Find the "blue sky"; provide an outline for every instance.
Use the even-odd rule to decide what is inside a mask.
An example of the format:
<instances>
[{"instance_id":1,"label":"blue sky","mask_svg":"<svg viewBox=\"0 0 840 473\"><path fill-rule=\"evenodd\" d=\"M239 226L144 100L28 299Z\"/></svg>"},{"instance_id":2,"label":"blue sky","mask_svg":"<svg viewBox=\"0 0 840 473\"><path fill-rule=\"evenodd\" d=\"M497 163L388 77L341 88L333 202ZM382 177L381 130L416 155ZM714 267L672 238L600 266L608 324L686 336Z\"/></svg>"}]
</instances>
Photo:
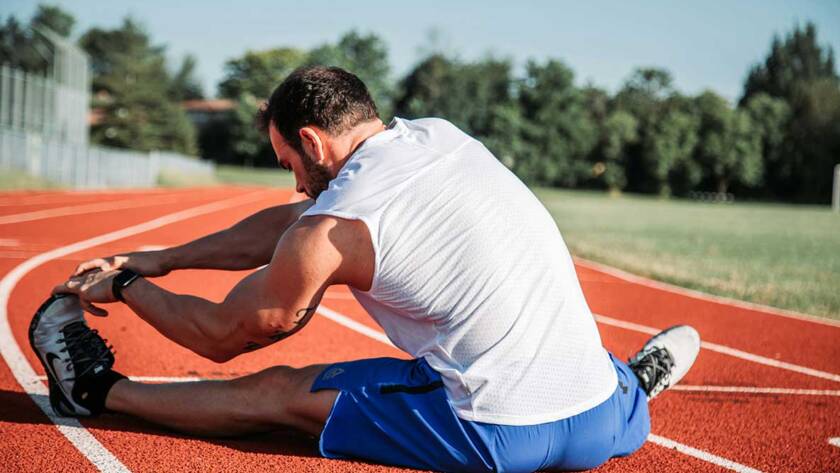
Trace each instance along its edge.
<instances>
[{"instance_id":1,"label":"blue sky","mask_svg":"<svg viewBox=\"0 0 840 473\"><path fill-rule=\"evenodd\" d=\"M422 55L434 30L439 46L468 60L488 55L511 58L520 69L528 58L560 58L574 69L578 83L591 82L614 92L636 66L660 66L671 70L678 88L691 95L709 87L731 99L737 99L749 67L765 57L774 33L786 33L798 22L813 21L818 27L820 41L840 53L840 1L711 0L693 2L669 1L594 1L584 2L546 1L447 1L429 0L413 3L396 1L292 2L277 0L204 1L182 0L59 0L54 2L77 17L76 35L92 26L115 27L129 14L143 23L155 42L165 44L172 64L188 51L199 59L198 73L208 94L214 95L226 60L242 54L246 50L285 46L308 48L338 39L342 33L351 29L375 33L387 41L394 78L403 75ZM12 14L28 21L38 2L30 0L1 0L0 17Z\"/></svg>"}]
</instances>

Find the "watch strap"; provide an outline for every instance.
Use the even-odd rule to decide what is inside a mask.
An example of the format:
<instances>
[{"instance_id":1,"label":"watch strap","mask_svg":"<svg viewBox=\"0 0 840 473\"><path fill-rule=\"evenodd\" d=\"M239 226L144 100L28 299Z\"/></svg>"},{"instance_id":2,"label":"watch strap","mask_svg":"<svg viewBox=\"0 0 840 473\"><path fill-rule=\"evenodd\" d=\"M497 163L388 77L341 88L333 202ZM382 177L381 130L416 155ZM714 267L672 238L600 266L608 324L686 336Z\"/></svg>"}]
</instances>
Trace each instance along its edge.
<instances>
[{"instance_id":1,"label":"watch strap","mask_svg":"<svg viewBox=\"0 0 840 473\"><path fill-rule=\"evenodd\" d=\"M125 269L115 276L112 282L112 292L115 298L121 302L125 302L121 291L124 289L134 282L134 281L141 276L137 273L129 269Z\"/></svg>"}]
</instances>

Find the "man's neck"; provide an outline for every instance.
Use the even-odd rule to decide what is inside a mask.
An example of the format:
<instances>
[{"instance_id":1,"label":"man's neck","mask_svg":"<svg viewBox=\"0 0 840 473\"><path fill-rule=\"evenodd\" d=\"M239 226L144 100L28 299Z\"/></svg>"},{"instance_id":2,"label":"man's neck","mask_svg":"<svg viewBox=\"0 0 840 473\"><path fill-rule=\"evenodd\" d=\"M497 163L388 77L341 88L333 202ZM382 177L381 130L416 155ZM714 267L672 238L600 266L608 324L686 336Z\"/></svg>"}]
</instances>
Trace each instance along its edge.
<instances>
[{"instance_id":1,"label":"man's neck","mask_svg":"<svg viewBox=\"0 0 840 473\"><path fill-rule=\"evenodd\" d=\"M330 150L333 175L337 175L339 170L343 167L346 162L364 141L377 134L385 130L385 126L381 120L375 119L358 125L339 136L334 139Z\"/></svg>"}]
</instances>

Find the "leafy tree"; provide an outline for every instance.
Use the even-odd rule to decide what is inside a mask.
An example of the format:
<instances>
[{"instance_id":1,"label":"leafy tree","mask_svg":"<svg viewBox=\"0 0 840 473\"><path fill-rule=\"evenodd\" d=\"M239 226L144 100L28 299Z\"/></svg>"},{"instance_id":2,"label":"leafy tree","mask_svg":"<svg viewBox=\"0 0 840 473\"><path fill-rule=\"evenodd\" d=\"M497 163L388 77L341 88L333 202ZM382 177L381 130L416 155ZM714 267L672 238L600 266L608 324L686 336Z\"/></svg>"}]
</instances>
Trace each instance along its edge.
<instances>
[{"instance_id":1,"label":"leafy tree","mask_svg":"<svg viewBox=\"0 0 840 473\"><path fill-rule=\"evenodd\" d=\"M767 196L778 195L780 189L787 187L794 173L791 160L787 159L788 155L791 151L787 131L790 127L791 109L785 100L772 97L762 92L753 95L739 108L749 115L753 123L755 133L760 137L762 158L764 170L764 185L761 192Z\"/></svg>"},{"instance_id":2,"label":"leafy tree","mask_svg":"<svg viewBox=\"0 0 840 473\"><path fill-rule=\"evenodd\" d=\"M604 162L598 161L594 169L595 173L604 183L611 192L621 191L627 184L626 169L626 163L628 146L637 142L639 138L639 121L631 114L623 110L615 110L608 115L603 122L601 128L600 140L597 150L597 154Z\"/></svg>"},{"instance_id":3,"label":"leafy tree","mask_svg":"<svg viewBox=\"0 0 840 473\"><path fill-rule=\"evenodd\" d=\"M391 112L392 86L390 80L390 66L388 61L387 46L383 40L374 34L363 35L355 31L350 31L342 36L336 44L325 44L310 51L306 63L340 67L355 74L366 84L378 108L381 118L386 121L390 120Z\"/></svg>"},{"instance_id":4,"label":"leafy tree","mask_svg":"<svg viewBox=\"0 0 840 473\"><path fill-rule=\"evenodd\" d=\"M0 63L5 64L17 69L21 69L30 72L40 72L46 70L46 62L32 47L32 37L27 28L18 21L15 17L9 16L0 29Z\"/></svg>"},{"instance_id":5,"label":"leafy tree","mask_svg":"<svg viewBox=\"0 0 840 473\"><path fill-rule=\"evenodd\" d=\"M472 63L464 63L439 55L432 55L416 66L401 83L401 92L395 103L396 114L403 117L414 118L433 116L445 118L478 138L489 138L497 133L505 133L501 128L503 123L513 118L514 104L510 85L513 80L511 76L511 67L509 61L490 58Z\"/></svg>"},{"instance_id":6,"label":"leafy tree","mask_svg":"<svg viewBox=\"0 0 840 473\"><path fill-rule=\"evenodd\" d=\"M204 98L202 87L199 81L195 76L195 69L197 62L193 55L188 54L184 57L180 66L172 78L169 91L169 95L173 101L178 101L200 99Z\"/></svg>"},{"instance_id":7,"label":"leafy tree","mask_svg":"<svg viewBox=\"0 0 840 473\"><path fill-rule=\"evenodd\" d=\"M670 168L663 174L657 174L655 165L658 155L652 154L657 147L650 145L658 140L654 135L664 128L661 122L670 109L674 109L679 101L673 86L672 76L667 70L654 68L639 68L634 71L613 99L613 108L627 113L637 121L637 136L631 140L627 140L624 144L625 177L627 181L627 188L633 191L670 193L670 186L663 182L671 172Z\"/></svg>"},{"instance_id":8,"label":"leafy tree","mask_svg":"<svg viewBox=\"0 0 840 473\"><path fill-rule=\"evenodd\" d=\"M243 56L229 60L225 65L225 76L218 86L220 96L232 99L238 99L244 92L264 100L268 98L276 86L291 72L305 63L307 59L307 53L296 48L275 48L263 51L247 51Z\"/></svg>"},{"instance_id":9,"label":"leafy tree","mask_svg":"<svg viewBox=\"0 0 840 473\"><path fill-rule=\"evenodd\" d=\"M453 61L444 56L435 54L426 58L407 74L400 85L401 93L395 100L395 115L411 118L417 118L427 116L448 116L452 108L448 96L448 82L457 74L452 71L457 67Z\"/></svg>"},{"instance_id":10,"label":"leafy tree","mask_svg":"<svg viewBox=\"0 0 840 473\"><path fill-rule=\"evenodd\" d=\"M276 161L267 136L256 129L254 119L259 108L284 78L298 67L306 64L308 52L293 48L276 48L262 51L247 51L243 56L226 61L225 76L218 86L220 96L235 100L235 107L231 114L213 126L213 130L202 130L202 144L213 144L213 149L205 150L208 154L219 157L220 161L239 163L251 166L276 166ZM225 133L216 133L212 140L208 140L207 134L217 129Z\"/></svg>"},{"instance_id":11,"label":"leafy tree","mask_svg":"<svg viewBox=\"0 0 840 473\"><path fill-rule=\"evenodd\" d=\"M75 21L72 15L55 6L39 5L37 10L29 22L28 26L22 24L19 20L12 16L7 17L5 24L0 25L0 63L32 73L45 73L48 69L47 51L37 35L33 33L32 27L47 28L60 36L69 37Z\"/></svg>"},{"instance_id":12,"label":"leafy tree","mask_svg":"<svg viewBox=\"0 0 840 473\"><path fill-rule=\"evenodd\" d=\"M580 90L573 85L574 74L564 63L554 60L550 60L543 64L531 61L526 66L526 77L519 89L519 101L523 116L528 124L525 129L525 140L532 144L530 152L525 154L514 168L525 180L554 185L573 186L590 175L590 167L587 158L597 143L598 131L594 122L586 110L584 96Z\"/></svg>"},{"instance_id":13,"label":"leafy tree","mask_svg":"<svg viewBox=\"0 0 840 473\"><path fill-rule=\"evenodd\" d=\"M666 197L672 195L672 181L678 175L687 176L688 180L698 182L701 176L700 169L691 158L698 140L698 130L699 120L693 114L678 110L668 110L660 119L653 123L645 136L643 160L649 174L654 177L660 195Z\"/></svg>"},{"instance_id":14,"label":"leafy tree","mask_svg":"<svg viewBox=\"0 0 840 473\"><path fill-rule=\"evenodd\" d=\"M70 14L57 6L52 6L41 4L38 8L30 23L35 27L45 27L65 38L69 37L75 23L75 18Z\"/></svg>"},{"instance_id":15,"label":"leafy tree","mask_svg":"<svg viewBox=\"0 0 840 473\"><path fill-rule=\"evenodd\" d=\"M706 175L714 181L717 192L726 193L734 181L749 187L753 187L760 183L763 174L762 147L762 137L760 131L756 129L748 112L741 110L734 110L725 99L710 91L706 91L695 99L698 114L700 121L698 146L696 152L696 160L703 168Z\"/></svg>"},{"instance_id":16,"label":"leafy tree","mask_svg":"<svg viewBox=\"0 0 840 473\"><path fill-rule=\"evenodd\" d=\"M823 78L836 78L833 49L820 47L817 41L817 32L814 23L808 22L803 29L798 26L782 40L778 36L773 39L770 52L762 64L755 65L749 73L744 86L744 93L740 102L744 103L755 94L763 92L771 96L784 98L791 101L797 93L798 88L804 83Z\"/></svg>"},{"instance_id":17,"label":"leafy tree","mask_svg":"<svg viewBox=\"0 0 840 473\"><path fill-rule=\"evenodd\" d=\"M824 78L812 81L800 88L793 100L792 112L793 118L789 123L791 149L785 156L792 171L791 177L787 180L788 186L781 188L782 195L790 195L796 199L811 202L826 203L830 201L833 169L836 163L840 162L840 108L840 87L834 78Z\"/></svg>"},{"instance_id":18,"label":"leafy tree","mask_svg":"<svg viewBox=\"0 0 840 473\"><path fill-rule=\"evenodd\" d=\"M191 154L195 153L195 132L184 111L169 96L172 80L167 71L163 48L152 45L148 36L139 25L127 17L119 28L109 30L94 28L85 33L80 40L80 44L91 57L91 65L94 72L93 88L97 98L96 105L102 107L105 113L102 121L91 128L92 141L109 146L142 150L169 150Z\"/></svg>"},{"instance_id":19,"label":"leafy tree","mask_svg":"<svg viewBox=\"0 0 840 473\"><path fill-rule=\"evenodd\" d=\"M755 66L750 72L745 84L741 105L748 106L752 99L762 93L785 100L789 106L790 114L783 131L782 143L772 143L775 139L765 133L765 157L768 167L768 178L775 195L788 199L816 202L828 202L831 183L831 170L838 156L836 148L840 133L836 125L840 109L840 80L835 69L833 50L818 45L816 27L808 22L803 29L798 26L782 39L774 38L770 51L763 63Z\"/></svg>"}]
</instances>

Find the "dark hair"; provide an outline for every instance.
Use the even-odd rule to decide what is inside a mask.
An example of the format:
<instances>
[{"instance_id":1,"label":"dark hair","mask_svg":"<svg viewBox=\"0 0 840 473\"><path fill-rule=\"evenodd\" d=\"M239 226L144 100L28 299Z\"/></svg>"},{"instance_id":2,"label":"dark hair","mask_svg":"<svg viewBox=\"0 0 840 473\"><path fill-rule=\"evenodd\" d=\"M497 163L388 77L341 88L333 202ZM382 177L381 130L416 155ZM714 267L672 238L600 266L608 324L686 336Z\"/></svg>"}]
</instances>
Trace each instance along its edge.
<instances>
[{"instance_id":1,"label":"dark hair","mask_svg":"<svg viewBox=\"0 0 840 473\"><path fill-rule=\"evenodd\" d=\"M273 124L277 130L292 147L302 154L299 130L306 126L316 126L333 135L337 135L361 123L378 117L376 106L365 85L356 75L337 67L309 66L296 69L275 89L270 98L257 114L260 128L265 132Z\"/></svg>"}]
</instances>

